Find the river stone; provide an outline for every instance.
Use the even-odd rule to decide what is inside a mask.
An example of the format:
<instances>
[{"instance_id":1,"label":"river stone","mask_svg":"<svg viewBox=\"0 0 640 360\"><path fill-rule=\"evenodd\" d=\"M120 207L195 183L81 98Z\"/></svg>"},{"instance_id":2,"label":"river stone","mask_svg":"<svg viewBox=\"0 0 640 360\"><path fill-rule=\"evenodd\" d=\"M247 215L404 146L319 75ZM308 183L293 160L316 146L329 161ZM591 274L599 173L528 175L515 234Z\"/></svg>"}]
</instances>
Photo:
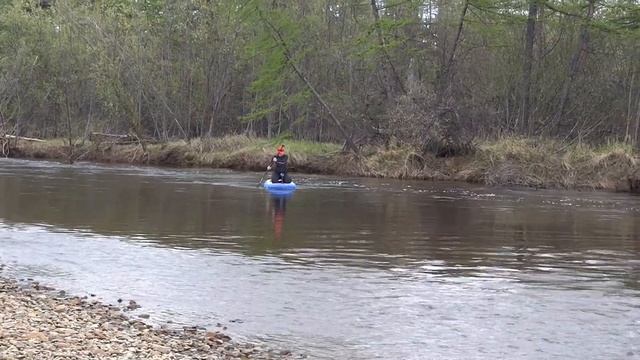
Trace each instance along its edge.
<instances>
[{"instance_id":1,"label":"river stone","mask_svg":"<svg viewBox=\"0 0 640 360\"><path fill-rule=\"evenodd\" d=\"M154 344L153 346L152 344L152 349L160 353L164 354L168 354L171 350L172 349L166 346Z\"/></svg>"},{"instance_id":2,"label":"river stone","mask_svg":"<svg viewBox=\"0 0 640 360\"><path fill-rule=\"evenodd\" d=\"M32 341L43 342L48 341L48 336L45 334L41 332L37 331L35 331L28 333L25 337L27 340Z\"/></svg>"},{"instance_id":3,"label":"river stone","mask_svg":"<svg viewBox=\"0 0 640 360\"><path fill-rule=\"evenodd\" d=\"M241 358L264 359L287 359L291 357L277 354L250 346L233 343L229 337L223 333L210 331L200 327L185 327L182 331L154 328L142 321L128 317L104 304L94 300L89 304L76 297L66 298L58 297L61 292L49 291L45 285L34 286L29 284L21 286L0 276L0 359L72 359L76 360L95 359L171 359L180 360L203 359L234 359Z\"/></svg>"}]
</instances>

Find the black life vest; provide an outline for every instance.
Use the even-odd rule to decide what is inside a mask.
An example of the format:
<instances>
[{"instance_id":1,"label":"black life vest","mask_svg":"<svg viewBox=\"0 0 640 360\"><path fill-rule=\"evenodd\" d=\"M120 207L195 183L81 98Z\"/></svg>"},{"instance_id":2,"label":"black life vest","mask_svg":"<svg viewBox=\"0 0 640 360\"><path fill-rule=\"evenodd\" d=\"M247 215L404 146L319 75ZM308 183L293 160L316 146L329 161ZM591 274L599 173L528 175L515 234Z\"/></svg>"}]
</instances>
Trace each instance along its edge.
<instances>
[{"instance_id":1,"label":"black life vest","mask_svg":"<svg viewBox=\"0 0 640 360\"><path fill-rule=\"evenodd\" d=\"M287 169L288 155L285 154L281 156L276 156L274 157L275 167L275 172L280 173L286 173Z\"/></svg>"}]
</instances>

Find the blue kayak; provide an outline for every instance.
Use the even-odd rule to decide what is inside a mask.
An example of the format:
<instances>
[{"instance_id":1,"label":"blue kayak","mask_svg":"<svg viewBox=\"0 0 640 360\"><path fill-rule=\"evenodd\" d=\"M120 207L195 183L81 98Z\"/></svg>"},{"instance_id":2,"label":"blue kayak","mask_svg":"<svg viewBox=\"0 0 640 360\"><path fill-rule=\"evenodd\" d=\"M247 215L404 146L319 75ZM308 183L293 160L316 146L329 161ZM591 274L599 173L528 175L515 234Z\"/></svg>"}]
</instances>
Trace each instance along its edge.
<instances>
[{"instance_id":1,"label":"blue kayak","mask_svg":"<svg viewBox=\"0 0 640 360\"><path fill-rule=\"evenodd\" d=\"M272 183L271 180L266 180L264 183L264 188L270 192L275 193L290 193L296 190L296 184L292 182L290 183Z\"/></svg>"}]
</instances>

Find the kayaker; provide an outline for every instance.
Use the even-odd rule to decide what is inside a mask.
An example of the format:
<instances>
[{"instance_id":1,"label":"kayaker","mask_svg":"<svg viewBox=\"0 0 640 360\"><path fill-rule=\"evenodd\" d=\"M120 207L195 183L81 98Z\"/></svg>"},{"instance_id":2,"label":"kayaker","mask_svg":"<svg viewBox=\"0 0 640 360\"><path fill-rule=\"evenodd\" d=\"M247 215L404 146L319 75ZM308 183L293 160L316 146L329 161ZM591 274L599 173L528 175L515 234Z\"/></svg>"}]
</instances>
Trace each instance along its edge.
<instances>
[{"instance_id":1,"label":"kayaker","mask_svg":"<svg viewBox=\"0 0 640 360\"><path fill-rule=\"evenodd\" d=\"M276 155L273 158L270 165L267 168L267 170L273 170L271 181L273 183L283 182L284 183L290 183L291 179L288 174L287 164L288 162L288 157L285 153L285 145L281 144L277 149Z\"/></svg>"}]
</instances>

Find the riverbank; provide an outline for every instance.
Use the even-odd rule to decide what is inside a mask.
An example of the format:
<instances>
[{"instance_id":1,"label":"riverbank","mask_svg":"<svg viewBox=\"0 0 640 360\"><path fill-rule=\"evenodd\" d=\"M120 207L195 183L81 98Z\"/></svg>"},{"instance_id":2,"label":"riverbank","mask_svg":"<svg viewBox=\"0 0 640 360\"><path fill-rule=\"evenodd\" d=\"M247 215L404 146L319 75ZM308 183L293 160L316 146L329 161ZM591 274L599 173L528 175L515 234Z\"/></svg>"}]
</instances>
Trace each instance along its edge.
<instances>
[{"instance_id":1,"label":"riverbank","mask_svg":"<svg viewBox=\"0 0 640 360\"><path fill-rule=\"evenodd\" d=\"M0 359L178 359L291 359L291 355L268 350L255 345L234 343L226 334L193 328L186 328L180 331L152 327L144 322L125 315L121 308L104 304L84 298L69 297L62 291L56 291L36 283L20 283L0 276ZM135 307L135 303L127 303L123 309Z\"/></svg>"},{"instance_id":2,"label":"riverbank","mask_svg":"<svg viewBox=\"0 0 640 360\"><path fill-rule=\"evenodd\" d=\"M514 185L538 188L595 189L614 191L640 192L640 155L630 146L618 143L595 147L583 144L566 145L552 140L506 138L496 141L487 141L478 143L475 151L466 155L447 157L437 157L431 154L426 155L408 147L364 147L360 157L343 153L338 144L286 140L292 171L297 172L336 175L473 182L491 185ZM263 170L278 141L240 136L229 136L224 138L198 139L146 145L146 154L138 144L96 143L86 142L73 148L72 157L77 160L113 163L127 163L182 167L208 167L258 171ZM51 159L65 161L69 159L69 148L63 140L48 140L44 142L19 141L12 152L14 157L37 159Z\"/></svg>"}]
</instances>

